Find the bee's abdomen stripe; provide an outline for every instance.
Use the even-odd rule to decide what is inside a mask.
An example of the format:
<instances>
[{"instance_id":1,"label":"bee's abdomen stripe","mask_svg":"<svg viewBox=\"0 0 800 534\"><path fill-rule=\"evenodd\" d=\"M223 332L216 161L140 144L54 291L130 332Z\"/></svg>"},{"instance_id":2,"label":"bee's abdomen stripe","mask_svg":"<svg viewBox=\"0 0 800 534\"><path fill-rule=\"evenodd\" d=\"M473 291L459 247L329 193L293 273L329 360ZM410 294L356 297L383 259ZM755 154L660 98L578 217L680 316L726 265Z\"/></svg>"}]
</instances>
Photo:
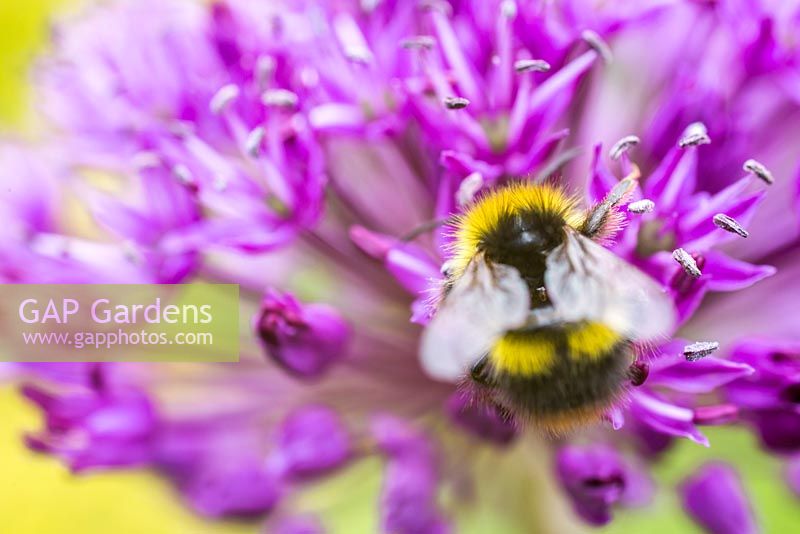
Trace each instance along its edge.
<instances>
[{"instance_id":1,"label":"bee's abdomen stripe","mask_svg":"<svg viewBox=\"0 0 800 534\"><path fill-rule=\"evenodd\" d=\"M515 374L495 370L494 382L512 406L532 416L549 416L589 407L606 405L619 396L624 383L627 379L627 370L632 360L632 348L628 341L617 341L611 348L592 358L577 357L567 352L566 333L557 356L553 359L545 373L527 375Z\"/></svg>"}]
</instances>

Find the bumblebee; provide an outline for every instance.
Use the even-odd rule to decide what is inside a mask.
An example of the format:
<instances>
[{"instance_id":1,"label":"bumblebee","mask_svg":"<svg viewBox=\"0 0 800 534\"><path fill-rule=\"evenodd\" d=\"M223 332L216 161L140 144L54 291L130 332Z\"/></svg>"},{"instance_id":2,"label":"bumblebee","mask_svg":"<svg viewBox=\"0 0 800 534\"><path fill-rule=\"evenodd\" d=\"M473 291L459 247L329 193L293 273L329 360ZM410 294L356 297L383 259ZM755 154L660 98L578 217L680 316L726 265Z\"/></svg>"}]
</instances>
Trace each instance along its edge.
<instances>
[{"instance_id":1,"label":"bumblebee","mask_svg":"<svg viewBox=\"0 0 800 534\"><path fill-rule=\"evenodd\" d=\"M578 200L554 183L518 182L489 191L478 197L453 223L453 239L443 287L435 314L422 335L421 354L425 367L439 379L453 381L466 378L494 405L555 435L595 421L621 397L630 383L636 343L652 341L670 332L676 320L671 300L656 282L602 246L619 228L622 218L619 208L636 186L636 175L621 180L602 202L588 209L580 209Z\"/></svg>"}]
</instances>

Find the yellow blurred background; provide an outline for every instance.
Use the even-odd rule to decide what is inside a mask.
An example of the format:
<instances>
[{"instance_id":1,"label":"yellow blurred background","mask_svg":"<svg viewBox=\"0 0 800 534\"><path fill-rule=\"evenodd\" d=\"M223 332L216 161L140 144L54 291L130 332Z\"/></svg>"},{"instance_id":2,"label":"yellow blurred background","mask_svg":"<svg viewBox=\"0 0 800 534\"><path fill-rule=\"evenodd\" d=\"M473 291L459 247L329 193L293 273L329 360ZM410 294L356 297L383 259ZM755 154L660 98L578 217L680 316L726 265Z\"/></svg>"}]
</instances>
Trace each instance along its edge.
<instances>
[{"instance_id":1,"label":"yellow blurred background","mask_svg":"<svg viewBox=\"0 0 800 534\"><path fill-rule=\"evenodd\" d=\"M105 534L112 531L118 534L186 534L257 532L263 528L257 523L207 522L194 515L181 503L175 490L156 475L145 471L118 471L74 477L54 459L32 454L22 445L21 434L39 427L39 415L18 396L13 386L0 384L0 532L14 534ZM686 442L675 448L656 469L656 474L663 486L653 507L640 511L619 513L612 525L599 531L605 534L643 532L651 534L698 531L680 511L672 488L694 467L712 458L719 457L735 463L741 470L765 532L784 534L800 526L800 509L781 479L781 463L758 452L752 435L740 429L710 429L708 433L713 445L711 450ZM55 12L75 9L77 0L3 0L0 4L0 131L3 137L35 132L36 126L29 110L32 104L28 89L28 68L35 55L46 49L50 16ZM337 507L336 517L326 518L333 531L351 534L368 534L374 527L374 499L366 496L378 489L377 465L355 467L356 472L344 476L350 478L347 505ZM502 527L502 510L495 510L478 520L461 522L465 530L477 532L507 532Z\"/></svg>"}]
</instances>

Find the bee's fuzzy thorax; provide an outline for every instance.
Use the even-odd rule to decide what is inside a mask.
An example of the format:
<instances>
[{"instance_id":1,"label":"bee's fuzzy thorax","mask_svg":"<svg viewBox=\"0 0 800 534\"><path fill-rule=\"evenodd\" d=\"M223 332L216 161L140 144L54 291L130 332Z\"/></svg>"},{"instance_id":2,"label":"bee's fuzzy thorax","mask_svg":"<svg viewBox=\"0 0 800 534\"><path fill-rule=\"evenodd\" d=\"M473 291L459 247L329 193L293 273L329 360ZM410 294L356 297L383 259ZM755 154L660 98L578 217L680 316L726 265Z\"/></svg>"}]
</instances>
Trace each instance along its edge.
<instances>
[{"instance_id":1,"label":"bee's fuzzy thorax","mask_svg":"<svg viewBox=\"0 0 800 534\"><path fill-rule=\"evenodd\" d=\"M503 224L508 224L515 219L528 219L536 222L539 227L562 228L565 224L577 229L582 224L584 215L579 208L579 201L577 197L569 194L561 187L549 182L539 183L516 181L484 193L477 198L464 214L455 219L453 232L454 240L451 246L453 273L456 277L462 273L466 266L473 257L495 239L503 237Z\"/></svg>"}]
</instances>

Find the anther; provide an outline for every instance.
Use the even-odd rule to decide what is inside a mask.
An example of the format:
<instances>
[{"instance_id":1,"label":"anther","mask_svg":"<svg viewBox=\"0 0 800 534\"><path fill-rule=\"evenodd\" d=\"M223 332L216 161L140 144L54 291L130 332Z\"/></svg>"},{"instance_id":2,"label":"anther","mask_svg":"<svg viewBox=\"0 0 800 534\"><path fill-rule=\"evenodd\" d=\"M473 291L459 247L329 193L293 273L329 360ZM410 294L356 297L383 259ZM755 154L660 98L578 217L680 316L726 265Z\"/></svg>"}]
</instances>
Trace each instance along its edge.
<instances>
[{"instance_id":1,"label":"anther","mask_svg":"<svg viewBox=\"0 0 800 534\"><path fill-rule=\"evenodd\" d=\"M629 135L622 138L613 145L609 153L611 159L616 161L621 157L623 153L627 152L631 148L639 144L640 140L637 136L633 135Z\"/></svg>"},{"instance_id":2,"label":"anther","mask_svg":"<svg viewBox=\"0 0 800 534\"><path fill-rule=\"evenodd\" d=\"M775 180L771 172L762 164L754 159L748 159L743 165L743 169L747 172L751 173L769 185L773 184Z\"/></svg>"},{"instance_id":3,"label":"anther","mask_svg":"<svg viewBox=\"0 0 800 534\"><path fill-rule=\"evenodd\" d=\"M215 93L210 102L209 107L213 114L218 114L224 112L227 108L239 95L240 91L237 85L231 84L227 84L221 88Z\"/></svg>"},{"instance_id":4,"label":"anther","mask_svg":"<svg viewBox=\"0 0 800 534\"><path fill-rule=\"evenodd\" d=\"M351 62L363 65L368 65L372 62L373 56L368 50L356 48L352 48L344 51L344 55Z\"/></svg>"},{"instance_id":5,"label":"anther","mask_svg":"<svg viewBox=\"0 0 800 534\"><path fill-rule=\"evenodd\" d=\"M708 135L707 130L704 124L700 122L695 122L687 127L683 135L679 141L678 146L681 148L693 147L706 144L710 144L711 140Z\"/></svg>"},{"instance_id":6,"label":"anther","mask_svg":"<svg viewBox=\"0 0 800 534\"><path fill-rule=\"evenodd\" d=\"M504 0L501 5L501 14L505 17L511 19L515 18L517 14L517 7L516 3L512 0Z\"/></svg>"},{"instance_id":7,"label":"anther","mask_svg":"<svg viewBox=\"0 0 800 534\"><path fill-rule=\"evenodd\" d=\"M435 39L431 36L425 35L421 35L417 36L411 37L402 40L400 44L403 49L413 49L428 50L433 49L436 43Z\"/></svg>"},{"instance_id":8,"label":"anther","mask_svg":"<svg viewBox=\"0 0 800 534\"><path fill-rule=\"evenodd\" d=\"M725 214L720 213L713 216L713 221L716 226L728 232L736 234L746 239L749 235L748 230L746 230L734 219Z\"/></svg>"},{"instance_id":9,"label":"anther","mask_svg":"<svg viewBox=\"0 0 800 534\"><path fill-rule=\"evenodd\" d=\"M450 4L441 0L420 0L419 5L419 9L424 12L437 12L449 17L452 15L452 8Z\"/></svg>"},{"instance_id":10,"label":"anther","mask_svg":"<svg viewBox=\"0 0 800 534\"><path fill-rule=\"evenodd\" d=\"M600 55L606 64L611 64L613 57L611 50L605 41L593 30L584 30L581 35L581 38Z\"/></svg>"},{"instance_id":11,"label":"anther","mask_svg":"<svg viewBox=\"0 0 800 534\"><path fill-rule=\"evenodd\" d=\"M551 69L551 65L547 61L539 59L523 59L515 61L514 68L517 73L540 72L546 72Z\"/></svg>"},{"instance_id":12,"label":"anther","mask_svg":"<svg viewBox=\"0 0 800 534\"><path fill-rule=\"evenodd\" d=\"M298 97L294 92L284 89L271 89L262 93L261 100L264 105L273 107L292 108L296 107L298 103Z\"/></svg>"},{"instance_id":13,"label":"anther","mask_svg":"<svg viewBox=\"0 0 800 534\"><path fill-rule=\"evenodd\" d=\"M185 165L181 164L177 164L172 167L171 171L181 184L189 184L193 183L193 177L191 171Z\"/></svg>"},{"instance_id":14,"label":"anther","mask_svg":"<svg viewBox=\"0 0 800 534\"><path fill-rule=\"evenodd\" d=\"M649 213L654 211L655 207L655 203L651 200L647 199L643 199L630 203L627 208L629 212L637 214Z\"/></svg>"},{"instance_id":15,"label":"anther","mask_svg":"<svg viewBox=\"0 0 800 534\"><path fill-rule=\"evenodd\" d=\"M222 192L227 188L228 184L228 180L222 176L218 176L214 178L213 184L213 188L217 191Z\"/></svg>"},{"instance_id":16,"label":"anther","mask_svg":"<svg viewBox=\"0 0 800 534\"><path fill-rule=\"evenodd\" d=\"M474 172L462 180L456 194L456 199L459 207L463 207L470 203L484 184L483 176L479 172Z\"/></svg>"},{"instance_id":17,"label":"anther","mask_svg":"<svg viewBox=\"0 0 800 534\"><path fill-rule=\"evenodd\" d=\"M456 110L465 108L471 103L468 99L461 97L446 97L443 102L447 109Z\"/></svg>"},{"instance_id":18,"label":"anther","mask_svg":"<svg viewBox=\"0 0 800 534\"><path fill-rule=\"evenodd\" d=\"M258 57L254 71L254 76L260 89L263 89L267 82L273 75L277 66L275 58L267 55L263 55Z\"/></svg>"},{"instance_id":19,"label":"anther","mask_svg":"<svg viewBox=\"0 0 800 534\"><path fill-rule=\"evenodd\" d=\"M380 4L381 0L361 0L360 5L362 10L367 13L370 13Z\"/></svg>"},{"instance_id":20,"label":"anther","mask_svg":"<svg viewBox=\"0 0 800 534\"><path fill-rule=\"evenodd\" d=\"M699 278L702 273L695 260L691 255L682 248L675 249L672 254L673 259L678 262L687 274L694 278Z\"/></svg>"},{"instance_id":21,"label":"anther","mask_svg":"<svg viewBox=\"0 0 800 534\"><path fill-rule=\"evenodd\" d=\"M719 342L708 342L702 341L700 342L696 342L690 345L684 346L683 353L687 361L693 362L708 356L720 348Z\"/></svg>"},{"instance_id":22,"label":"anther","mask_svg":"<svg viewBox=\"0 0 800 534\"><path fill-rule=\"evenodd\" d=\"M259 156L262 143L265 136L265 128L262 126L258 126L249 133L245 142L245 149L248 155L254 158Z\"/></svg>"}]
</instances>

